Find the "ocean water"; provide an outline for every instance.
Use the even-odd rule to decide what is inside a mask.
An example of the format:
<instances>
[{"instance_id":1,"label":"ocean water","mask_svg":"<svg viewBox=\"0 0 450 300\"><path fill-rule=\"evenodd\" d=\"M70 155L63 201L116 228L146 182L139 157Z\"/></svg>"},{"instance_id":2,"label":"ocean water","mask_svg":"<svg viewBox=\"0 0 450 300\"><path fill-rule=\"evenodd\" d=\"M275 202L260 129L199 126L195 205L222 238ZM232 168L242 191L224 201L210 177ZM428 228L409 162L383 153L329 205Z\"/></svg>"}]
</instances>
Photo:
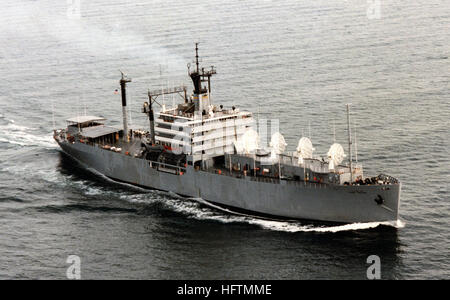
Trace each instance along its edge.
<instances>
[{"instance_id":1,"label":"ocean water","mask_svg":"<svg viewBox=\"0 0 450 300\"><path fill-rule=\"evenodd\" d=\"M80 256L82 279L366 279L368 255L379 255L381 262L381 278L386 279L450 279L449 222L450 156L449 152L450 102L450 3L443 0L393 1L338 0L318 1L306 0L154 1L101 0L61 1L1 0L0 22L0 279L65 279L69 255ZM263 118L280 120L280 130L287 140L289 150L293 150L302 134L310 133L317 153L325 154L332 143L334 125L337 142L347 145L345 103L352 103L352 116L357 133L359 162L363 163L366 174L388 173L400 179L403 185L399 222L391 224L368 223L337 226L266 220L235 214L206 205L201 199L186 199L170 193L158 192L116 183L81 167L63 155L51 138L53 128L63 128L67 118L85 113L104 116L115 126L121 123L120 96L115 94L121 70L134 80L129 85L131 123L144 127L148 124L139 110L148 89L189 83L186 65L194 59L194 42L199 42L203 66L215 65L218 72L212 83L214 102L256 112Z\"/></svg>"}]
</instances>

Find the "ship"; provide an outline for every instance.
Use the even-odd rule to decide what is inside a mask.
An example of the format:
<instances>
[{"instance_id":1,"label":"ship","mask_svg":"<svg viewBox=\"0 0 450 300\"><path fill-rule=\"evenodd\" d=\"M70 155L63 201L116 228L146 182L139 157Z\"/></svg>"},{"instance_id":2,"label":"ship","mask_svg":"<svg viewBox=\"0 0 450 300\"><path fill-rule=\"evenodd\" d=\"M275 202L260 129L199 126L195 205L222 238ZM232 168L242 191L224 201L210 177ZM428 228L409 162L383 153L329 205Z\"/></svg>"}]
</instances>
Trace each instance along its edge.
<instances>
[{"instance_id":1,"label":"ship","mask_svg":"<svg viewBox=\"0 0 450 300\"><path fill-rule=\"evenodd\" d=\"M122 73L119 81L121 94L123 127L105 125L107 120L102 117L86 115L67 118L67 128L54 130L53 137L64 153L77 162L116 181L151 189L175 193L188 201L196 199L231 212L251 214L262 218L304 220L315 222L350 223L398 221L399 215L401 184L398 179L385 174L369 177L364 175L362 165L353 159L349 104L347 106L348 154L344 152L343 146L337 143L332 144L327 154L321 157L316 155L310 137L301 137L295 151L286 152L286 141L279 131L270 135L270 145L261 145L259 133L255 129L255 119L252 113L233 106L215 105L211 97L211 77L217 73L214 65L206 69L199 65L198 43L195 43L195 65L187 64L188 73L194 88L190 93L185 85L149 90L141 108L148 121L147 128L135 129L129 127L127 104L127 86L132 80ZM167 107L163 99L169 95L179 95L179 102Z\"/></svg>"}]
</instances>

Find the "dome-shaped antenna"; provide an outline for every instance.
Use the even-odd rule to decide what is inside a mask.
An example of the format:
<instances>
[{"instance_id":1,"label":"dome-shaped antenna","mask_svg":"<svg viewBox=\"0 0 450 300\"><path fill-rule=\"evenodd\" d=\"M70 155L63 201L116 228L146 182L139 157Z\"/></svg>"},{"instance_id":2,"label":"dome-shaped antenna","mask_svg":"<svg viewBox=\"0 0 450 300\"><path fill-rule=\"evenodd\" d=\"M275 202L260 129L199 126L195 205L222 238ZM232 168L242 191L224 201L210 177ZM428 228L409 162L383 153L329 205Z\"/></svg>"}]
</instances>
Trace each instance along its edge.
<instances>
[{"instance_id":1,"label":"dome-shaped antenna","mask_svg":"<svg viewBox=\"0 0 450 300\"><path fill-rule=\"evenodd\" d=\"M303 160L305 159L312 158L313 151L315 150L310 139L306 137L302 137L299 141L297 148L298 160L299 165L303 164Z\"/></svg>"},{"instance_id":2,"label":"dome-shaped antenna","mask_svg":"<svg viewBox=\"0 0 450 300\"><path fill-rule=\"evenodd\" d=\"M285 141L284 137L279 132L275 132L277 133L273 134L271 139L270 146L272 149L272 156L273 158L281 154L285 151L287 144Z\"/></svg>"},{"instance_id":3,"label":"dome-shaped antenna","mask_svg":"<svg viewBox=\"0 0 450 300\"><path fill-rule=\"evenodd\" d=\"M246 154L255 153L256 151L259 147L259 136L257 132L255 130L250 128L246 130L242 137L242 143L243 149Z\"/></svg>"},{"instance_id":4,"label":"dome-shaped antenna","mask_svg":"<svg viewBox=\"0 0 450 300\"><path fill-rule=\"evenodd\" d=\"M342 145L338 144L339 143L334 143L330 148L327 155L329 162L329 170L334 170L336 166L338 166L343 160L346 156L343 149Z\"/></svg>"}]
</instances>

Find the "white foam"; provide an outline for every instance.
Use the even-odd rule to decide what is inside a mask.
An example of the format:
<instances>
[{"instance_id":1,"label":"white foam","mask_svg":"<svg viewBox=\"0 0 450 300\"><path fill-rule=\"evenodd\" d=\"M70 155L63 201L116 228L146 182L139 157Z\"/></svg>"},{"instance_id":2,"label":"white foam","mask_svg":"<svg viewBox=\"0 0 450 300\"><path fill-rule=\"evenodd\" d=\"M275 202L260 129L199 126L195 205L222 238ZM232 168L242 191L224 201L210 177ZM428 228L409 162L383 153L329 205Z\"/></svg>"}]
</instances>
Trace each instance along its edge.
<instances>
[{"instance_id":1,"label":"white foam","mask_svg":"<svg viewBox=\"0 0 450 300\"><path fill-rule=\"evenodd\" d=\"M147 194L137 194L133 195L120 195L120 198L125 200L131 203L144 204L150 204L154 203L158 201L157 199L149 198Z\"/></svg>"},{"instance_id":2,"label":"white foam","mask_svg":"<svg viewBox=\"0 0 450 300\"><path fill-rule=\"evenodd\" d=\"M372 229L381 226L386 226L398 228L402 228L406 225L401 220L385 222L378 222L356 223L332 226L304 225L297 221L285 221L265 219L245 214L235 212L219 207L199 198L189 198L201 204L205 204L212 208L202 208L194 203L186 200L178 200L174 199L170 201L165 200L164 203L176 211L186 214L189 217L200 220L211 220L226 223L245 223L258 226L264 229L285 232L308 232L329 233L333 233L345 231L352 231ZM229 214L221 214L218 210L225 212Z\"/></svg>"},{"instance_id":3,"label":"white foam","mask_svg":"<svg viewBox=\"0 0 450 300\"><path fill-rule=\"evenodd\" d=\"M60 176L61 174L55 169L52 169L48 170L42 170L37 172L37 173L39 177L40 178L50 183L58 183L60 180ZM27 171L28 175L31 169L32 168L28 168ZM32 175L33 177L33 174L29 174Z\"/></svg>"},{"instance_id":4,"label":"white foam","mask_svg":"<svg viewBox=\"0 0 450 300\"><path fill-rule=\"evenodd\" d=\"M91 196L100 195L105 193L102 189L90 186L84 186L80 189L82 189L84 194L87 195Z\"/></svg>"},{"instance_id":5,"label":"white foam","mask_svg":"<svg viewBox=\"0 0 450 300\"><path fill-rule=\"evenodd\" d=\"M228 217L222 221L219 216L210 216L202 212L201 212L194 217L200 218L204 217L220 221L227 223L235 221L236 222L243 222L259 226L265 229L288 232L329 232L333 233L338 232L345 231L364 230L378 227L379 226L386 226L398 228L402 228L406 225L402 220L381 222L354 223L341 225L331 226L304 225L295 220L291 221L283 221L257 217L245 214L234 212L217 206L199 198L191 198L200 203L205 204L211 207L241 217L230 218ZM194 212L191 209L190 212Z\"/></svg>"},{"instance_id":6,"label":"white foam","mask_svg":"<svg viewBox=\"0 0 450 300\"><path fill-rule=\"evenodd\" d=\"M323 226L303 225L287 222L270 221L262 220L255 220L248 222L251 224L255 224L260 226L264 228L278 231L295 232L308 232L333 233L345 231L350 231L363 230L375 228L382 225L396 227L390 222L378 222L358 223L354 223L342 225L332 226Z\"/></svg>"},{"instance_id":7,"label":"white foam","mask_svg":"<svg viewBox=\"0 0 450 300\"><path fill-rule=\"evenodd\" d=\"M11 122L6 125L0 126L0 142L9 143L14 145L25 146L35 146L47 148L56 148L57 144L53 140L51 133L45 136L39 135L32 133L37 129L15 124L13 120L8 120Z\"/></svg>"}]
</instances>

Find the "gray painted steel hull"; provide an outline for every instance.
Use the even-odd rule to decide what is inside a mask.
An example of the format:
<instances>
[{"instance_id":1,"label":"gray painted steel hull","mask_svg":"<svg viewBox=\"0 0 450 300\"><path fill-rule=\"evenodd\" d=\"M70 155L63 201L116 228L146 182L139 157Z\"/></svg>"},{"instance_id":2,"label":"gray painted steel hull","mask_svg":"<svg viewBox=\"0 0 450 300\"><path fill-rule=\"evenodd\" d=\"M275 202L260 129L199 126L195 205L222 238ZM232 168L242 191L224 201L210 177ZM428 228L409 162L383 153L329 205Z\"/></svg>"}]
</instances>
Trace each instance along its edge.
<instances>
[{"instance_id":1,"label":"gray painted steel hull","mask_svg":"<svg viewBox=\"0 0 450 300\"><path fill-rule=\"evenodd\" d=\"M210 202L262 214L287 218L312 220L343 223L397 221L398 217L401 184L384 185L340 186L278 180L267 182L258 181L251 177L238 178L201 171L197 171L188 165L185 175L176 175L159 171L151 167L148 161L135 158L96 147L79 143L72 144L65 141L57 141L63 151L70 156L110 178L136 185L167 191L190 197L198 197ZM385 200L381 206L375 200L379 195Z\"/></svg>"}]
</instances>

